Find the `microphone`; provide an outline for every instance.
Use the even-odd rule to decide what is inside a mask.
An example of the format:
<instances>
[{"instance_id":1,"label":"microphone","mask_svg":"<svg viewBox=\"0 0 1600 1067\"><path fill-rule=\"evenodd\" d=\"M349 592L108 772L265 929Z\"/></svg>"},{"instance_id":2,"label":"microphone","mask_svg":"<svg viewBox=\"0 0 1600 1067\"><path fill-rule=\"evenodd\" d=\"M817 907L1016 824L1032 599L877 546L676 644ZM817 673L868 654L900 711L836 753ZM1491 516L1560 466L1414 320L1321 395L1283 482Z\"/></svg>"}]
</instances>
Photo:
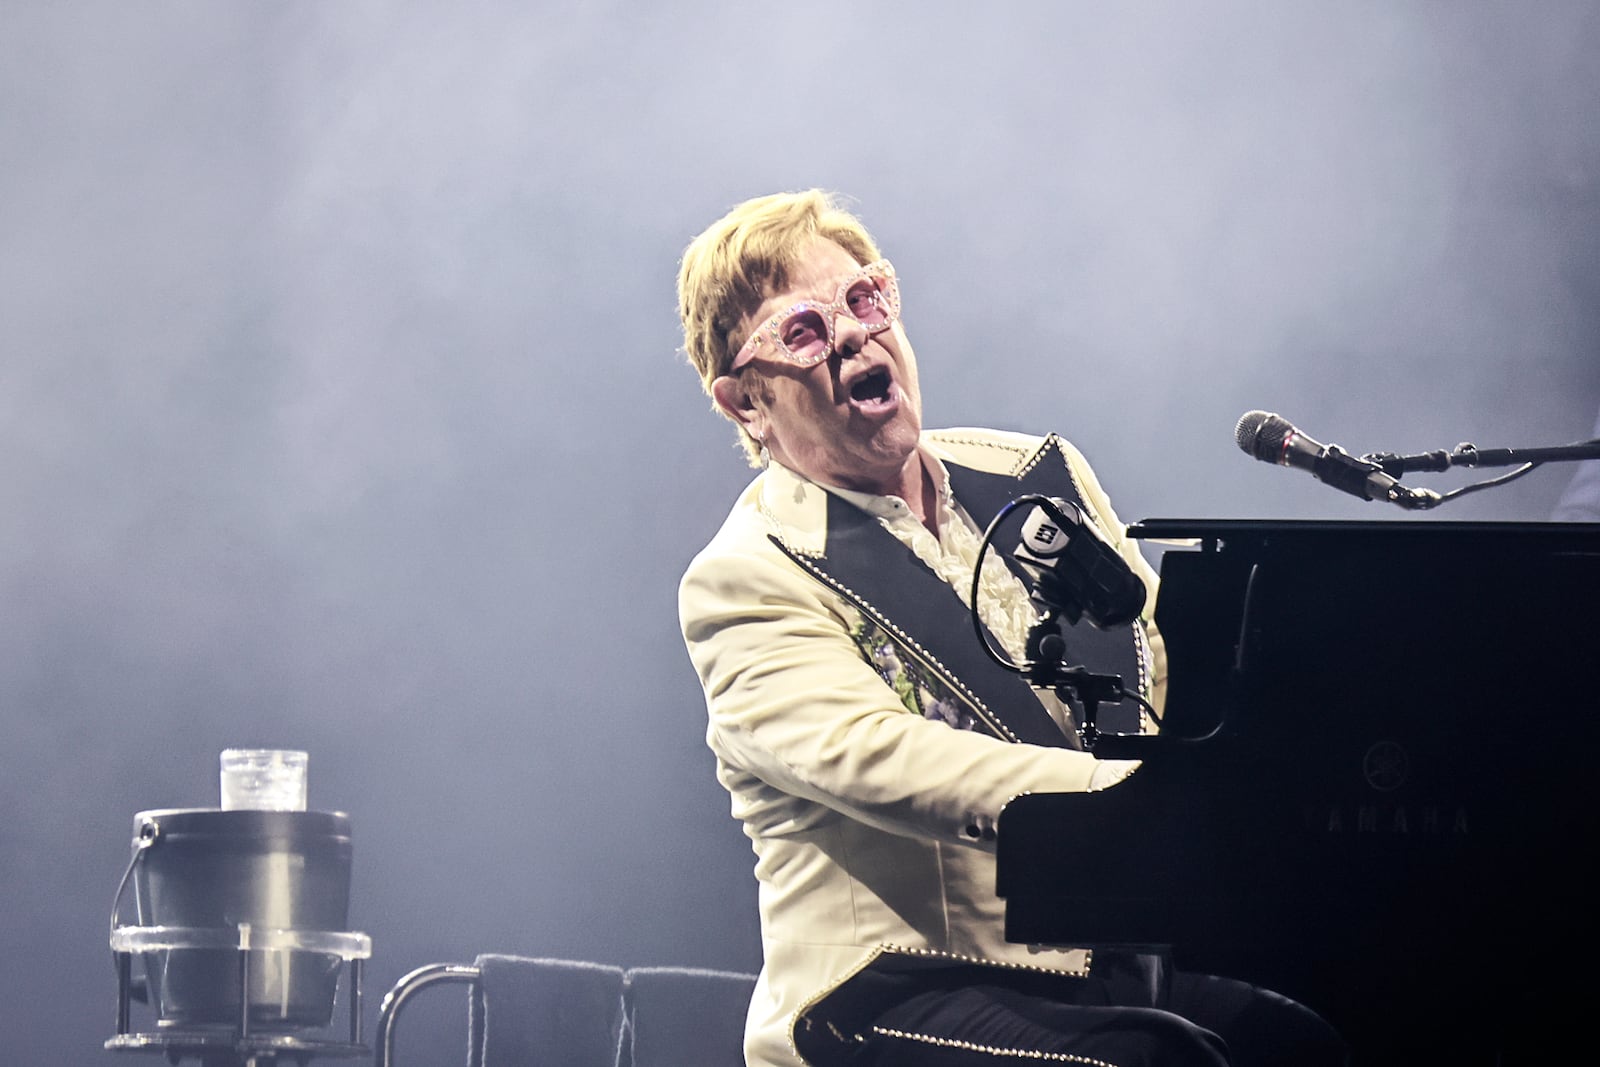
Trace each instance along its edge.
<instances>
[{"instance_id":1,"label":"microphone","mask_svg":"<svg viewBox=\"0 0 1600 1067\"><path fill-rule=\"evenodd\" d=\"M1242 451L1264 462L1302 469L1334 488L1367 500L1383 500L1408 509L1431 507L1428 491L1415 492L1403 486L1377 464L1351 456L1336 445L1324 445L1306 435L1277 414L1256 410L1241 415L1235 429L1235 440Z\"/></svg>"},{"instance_id":2,"label":"microphone","mask_svg":"<svg viewBox=\"0 0 1600 1067\"><path fill-rule=\"evenodd\" d=\"M1064 615L1073 626L1083 617L1098 629L1106 629L1137 620L1147 600L1144 583L1120 554L1095 530L1076 505L1064 499L1030 495L1019 498L1016 503L1033 502L1036 506L1023 522L1019 544L1012 556L1035 579L1034 599Z\"/></svg>"}]
</instances>

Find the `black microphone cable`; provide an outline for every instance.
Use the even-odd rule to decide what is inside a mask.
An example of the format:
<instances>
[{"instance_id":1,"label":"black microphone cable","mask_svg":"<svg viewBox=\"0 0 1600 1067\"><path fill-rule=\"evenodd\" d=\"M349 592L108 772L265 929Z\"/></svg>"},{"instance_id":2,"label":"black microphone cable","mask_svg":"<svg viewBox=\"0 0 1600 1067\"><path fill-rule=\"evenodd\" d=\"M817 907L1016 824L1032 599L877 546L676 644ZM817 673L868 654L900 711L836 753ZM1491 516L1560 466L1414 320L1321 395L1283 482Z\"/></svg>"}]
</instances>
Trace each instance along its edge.
<instances>
[{"instance_id":1,"label":"black microphone cable","mask_svg":"<svg viewBox=\"0 0 1600 1067\"><path fill-rule=\"evenodd\" d=\"M991 660L1007 671L1027 678L1035 687L1040 685L1039 678L1049 671L1051 664L1042 660L1029 660L1022 663L1015 662L995 648L982 624L978 609L979 594L983 562L997 533L1007 517L1021 506L1031 504L1045 508L1049 512L1054 512L1057 506L1054 499L1036 494L1026 494L1007 503L988 524L981 540L973 573L968 606L974 633L980 645ZM1120 685L1120 679L1113 703L1128 698L1142 706L1160 728L1162 723L1161 714L1143 696Z\"/></svg>"}]
</instances>

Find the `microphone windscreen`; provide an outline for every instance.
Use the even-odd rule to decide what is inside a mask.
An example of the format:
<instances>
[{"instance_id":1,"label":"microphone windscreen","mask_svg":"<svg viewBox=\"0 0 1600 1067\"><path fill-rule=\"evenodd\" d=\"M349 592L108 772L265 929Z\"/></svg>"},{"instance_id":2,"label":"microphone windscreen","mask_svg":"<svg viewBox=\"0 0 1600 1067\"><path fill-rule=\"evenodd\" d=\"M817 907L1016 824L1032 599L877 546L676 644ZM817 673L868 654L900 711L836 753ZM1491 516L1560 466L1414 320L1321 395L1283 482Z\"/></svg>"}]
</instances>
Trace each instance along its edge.
<instances>
[{"instance_id":1,"label":"microphone windscreen","mask_svg":"<svg viewBox=\"0 0 1600 1067\"><path fill-rule=\"evenodd\" d=\"M1265 462L1276 463L1280 461L1284 444L1289 435L1294 432L1292 424L1274 413L1255 410L1243 414L1236 424L1235 439L1239 448L1247 454Z\"/></svg>"}]
</instances>

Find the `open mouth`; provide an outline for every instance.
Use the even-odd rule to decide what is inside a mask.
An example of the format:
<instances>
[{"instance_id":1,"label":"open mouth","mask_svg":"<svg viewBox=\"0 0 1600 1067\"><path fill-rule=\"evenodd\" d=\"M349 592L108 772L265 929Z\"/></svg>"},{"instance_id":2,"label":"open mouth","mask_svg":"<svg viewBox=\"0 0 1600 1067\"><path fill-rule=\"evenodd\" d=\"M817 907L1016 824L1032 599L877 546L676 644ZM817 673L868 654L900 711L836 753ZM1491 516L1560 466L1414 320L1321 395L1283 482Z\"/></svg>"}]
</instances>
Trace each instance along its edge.
<instances>
[{"instance_id":1,"label":"open mouth","mask_svg":"<svg viewBox=\"0 0 1600 1067\"><path fill-rule=\"evenodd\" d=\"M852 402L864 406L877 406L888 402L891 397L893 382L887 368L879 367L868 372L850 386L849 392Z\"/></svg>"}]
</instances>

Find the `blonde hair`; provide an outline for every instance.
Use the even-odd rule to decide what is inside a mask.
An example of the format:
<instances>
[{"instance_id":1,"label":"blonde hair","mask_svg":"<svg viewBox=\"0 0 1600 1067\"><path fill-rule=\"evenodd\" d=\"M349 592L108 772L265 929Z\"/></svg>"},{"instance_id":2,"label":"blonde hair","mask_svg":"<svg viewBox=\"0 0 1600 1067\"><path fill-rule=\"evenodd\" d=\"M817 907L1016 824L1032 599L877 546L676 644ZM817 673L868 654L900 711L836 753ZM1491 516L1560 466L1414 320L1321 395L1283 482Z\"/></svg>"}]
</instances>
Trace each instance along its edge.
<instances>
[{"instance_id":1,"label":"blonde hair","mask_svg":"<svg viewBox=\"0 0 1600 1067\"><path fill-rule=\"evenodd\" d=\"M813 189L754 198L739 204L690 242L682 256L677 285L685 353L700 375L708 396L716 379L727 374L742 342L745 322L767 298L787 287L789 270L813 238L821 237L838 245L863 265L883 257L861 222L845 209L836 195ZM759 465L760 444L740 429L741 439L752 465Z\"/></svg>"}]
</instances>

